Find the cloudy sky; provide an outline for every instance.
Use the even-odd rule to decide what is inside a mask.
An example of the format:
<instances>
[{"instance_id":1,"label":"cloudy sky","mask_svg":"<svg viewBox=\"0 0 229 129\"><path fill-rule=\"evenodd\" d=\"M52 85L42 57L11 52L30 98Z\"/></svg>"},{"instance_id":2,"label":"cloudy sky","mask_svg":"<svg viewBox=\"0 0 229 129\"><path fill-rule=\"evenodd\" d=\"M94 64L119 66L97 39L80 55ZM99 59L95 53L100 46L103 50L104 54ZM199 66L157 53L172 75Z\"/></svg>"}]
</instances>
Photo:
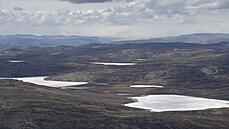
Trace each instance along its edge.
<instances>
[{"instance_id":1,"label":"cloudy sky","mask_svg":"<svg viewBox=\"0 0 229 129\"><path fill-rule=\"evenodd\" d=\"M41 35L45 34L54 35L72 35L95 36L99 36L120 37L130 39L148 38L166 36L194 33L229 33L229 0L0 0L0 35L17 34L32 34Z\"/></svg>"}]
</instances>

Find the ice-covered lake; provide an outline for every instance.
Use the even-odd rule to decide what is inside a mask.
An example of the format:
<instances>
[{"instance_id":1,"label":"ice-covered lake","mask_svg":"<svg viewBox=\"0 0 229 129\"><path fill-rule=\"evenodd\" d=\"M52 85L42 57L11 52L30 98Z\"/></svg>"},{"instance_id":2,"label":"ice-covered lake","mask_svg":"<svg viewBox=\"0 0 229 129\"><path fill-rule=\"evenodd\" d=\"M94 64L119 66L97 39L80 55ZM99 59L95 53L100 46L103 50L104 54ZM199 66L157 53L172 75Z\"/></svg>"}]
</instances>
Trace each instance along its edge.
<instances>
[{"instance_id":1,"label":"ice-covered lake","mask_svg":"<svg viewBox=\"0 0 229 129\"><path fill-rule=\"evenodd\" d=\"M134 95L134 94L122 93L118 94L115 95L121 96L125 96Z\"/></svg>"},{"instance_id":2,"label":"ice-covered lake","mask_svg":"<svg viewBox=\"0 0 229 129\"><path fill-rule=\"evenodd\" d=\"M13 63L23 63L27 61L22 60L9 60L6 62Z\"/></svg>"},{"instance_id":3,"label":"ice-covered lake","mask_svg":"<svg viewBox=\"0 0 229 129\"><path fill-rule=\"evenodd\" d=\"M202 98L198 97L185 96L179 95L147 95L149 96L135 97L127 97L136 102L125 104L123 105L125 106L135 108L143 109L148 110L152 112L156 112L175 111L185 111L198 110L202 110L214 108L228 108L229 106L229 101L213 99Z\"/></svg>"},{"instance_id":4,"label":"ice-covered lake","mask_svg":"<svg viewBox=\"0 0 229 129\"><path fill-rule=\"evenodd\" d=\"M91 87L61 87L61 89L67 89L74 90L78 90L89 89Z\"/></svg>"},{"instance_id":5,"label":"ice-covered lake","mask_svg":"<svg viewBox=\"0 0 229 129\"><path fill-rule=\"evenodd\" d=\"M46 76L42 76L40 77L31 77L15 78L0 78L3 79L10 79L17 80L25 82L32 83L37 85L41 85L51 87L61 87L72 86L81 85L88 84L88 82L74 82L60 81L56 81L44 80L48 77Z\"/></svg>"},{"instance_id":6,"label":"ice-covered lake","mask_svg":"<svg viewBox=\"0 0 229 129\"><path fill-rule=\"evenodd\" d=\"M111 63L97 62L91 62L92 64L103 65L109 65L113 66L111 65L116 66L127 66L136 65L136 63Z\"/></svg>"},{"instance_id":7,"label":"ice-covered lake","mask_svg":"<svg viewBox=\"0 0 229 129\"><path fill-rule=\"evenodd\" d=\"M151 85L132 85L128 87L139 88L163 88L163 86Z\"/></svg>"}]
</instances>

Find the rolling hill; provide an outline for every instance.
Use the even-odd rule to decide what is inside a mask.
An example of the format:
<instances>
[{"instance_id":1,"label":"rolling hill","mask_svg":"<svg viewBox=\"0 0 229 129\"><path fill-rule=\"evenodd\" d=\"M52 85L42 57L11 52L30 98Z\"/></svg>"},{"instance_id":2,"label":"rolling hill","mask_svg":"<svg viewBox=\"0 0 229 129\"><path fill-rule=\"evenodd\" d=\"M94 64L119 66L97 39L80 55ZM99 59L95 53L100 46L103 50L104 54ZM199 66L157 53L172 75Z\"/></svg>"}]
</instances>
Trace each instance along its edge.
<instances>
[{"instance_id":1,"label":"rolling hill","mask_svg":"<svg viewBox=\"0 0 229 129\"><path fill-rule=\"evenodd\" d=\"M25 128L53 128L58 129L67 128L71 129L80 128L161 128L163 129L174 128L180 129L187 128L202 128L227 129L229 126L229 108L214 109L174 112L147 112L143 110L122 106L133 101L127 98L133 96L171 94L182 95L214 99L229 100L229 42L224 42L205 44L174 42L165 43L153 42L146 40L140 41L128 41L117 43L109 43L89 44L78 46L33 47L4 49L0 51L0 78L9 77L20 77L49 76L47 80L76 81L85 81L90 83L84 86L89 89L75 90L47 87L24 82L6 79L0 79L0 120L0 127L5 129L12 128L18 129ZM164 86L163 88L131 88L130 85L137 85L144 84ZM119 63L131 63L136 65L118 66L97 64L92 62ZM126 96L120 96L116 94L130 94Z\"/></svg>"},{"instance_id":2,"label":"rolling hill","mask_svg":"<svg viewBox=\"0 0 229 129\"><path fill-rule=\"evenodd\" d=\"M78 36L74 35L72 36L54 35L44 35L40 36L32 35L24 35L18 34L16 35L4 35L6 36L1 35L0 38L0 48L2 49L17 48L36 47L42 47L59 46L63 45L68 46L77 46L85 44L94 43L106 43L115 41L119 40L118 38L114 38L104 37L105 38L99 37L92 37Z\"/></svg>"}]
</instances>

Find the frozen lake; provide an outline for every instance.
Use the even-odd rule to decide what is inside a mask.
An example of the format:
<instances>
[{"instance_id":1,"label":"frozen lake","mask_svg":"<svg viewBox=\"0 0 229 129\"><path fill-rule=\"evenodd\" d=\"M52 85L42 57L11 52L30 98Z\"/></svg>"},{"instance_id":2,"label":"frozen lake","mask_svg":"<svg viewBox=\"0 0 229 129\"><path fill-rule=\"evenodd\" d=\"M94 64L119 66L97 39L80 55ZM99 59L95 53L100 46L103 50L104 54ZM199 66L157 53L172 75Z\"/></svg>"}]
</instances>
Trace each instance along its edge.
<instances>
[{"instance_id":1,"label":"frozen lake","mask_svg":"<svg viewBox=\"0 0 229 129\"><path fill-rule=\"evenodd\" d=\"M103 65L107 65L120 66L125 66L136 65L136 63L111 63L97 62L90 62L93 64Z\"/></svg>"},{"instance_id":2,"label":"frozen lake","mask_svg":"<svg viewBox=\"0 0 229 129\"><path fill-rule=\"evenodd\" d=\"M6 62L13 63L23 63L27 61L19 60L9 60Z\"/></svg>"},{"instance_id":3,"label":"frozen lake","mask_svg":"<svg viewBox=\"0 0 229 129\"><path fill-rule=\"evenodd\" d=\"M31 77L15 78L0 78L3 79L10 79L17 80L25 82L32 83L37 85L41 85L51 87L61 87L72 86L81 85L88 84L88 82L74 82L60 81L56 81L44 80L48 77L46 76L42 76L40 77Z\"/></svg>"},{"instance_id":4,"label":"frozen lake","mask_svg":"<svg viewBox=\"0 0 229 129\"><path fill-rule=\"evenodd\" d=\"M139 88L163 88L163 86L151 85L132 85L128 87Z\"/></svg>"},{"instance_id":5,"label":"frozen lake","mask_svg":"<svg viewBox=\"0 0 229 129\"><path fill-rule=\"evenodd\" d=\"M134 95L134 94L122 93L118 94L115 95L122 96Z\"/></svg>"},{"instance_id":6,"label":"frozen lake","mask_svg":"<svg viewBox=\"0 0 229 129\"><path fill-rule=\"evenodd\" d=\"M91 87L61 87L61 89L67 89L74 90L78 90L89 89Z\"/></svg>"},{"instance_id":7,"label":"frozen lake","mask_svg":"<svg viewBox=\"0 0 229 129\"><path fill-rule=\"evenodd\" d=\"M148 110L152 112L156 112L175 111L185 111L198 110L202 110L214 108L228 108L229 106L229 101L213 99L209 99L196 97L187 96L177 95L147 95L149 96L135 97L127 97L129 98L135 101L135 102L127 104L124 104L124 106L135 108L144 109Z\"/></svg>"}]
</instances>

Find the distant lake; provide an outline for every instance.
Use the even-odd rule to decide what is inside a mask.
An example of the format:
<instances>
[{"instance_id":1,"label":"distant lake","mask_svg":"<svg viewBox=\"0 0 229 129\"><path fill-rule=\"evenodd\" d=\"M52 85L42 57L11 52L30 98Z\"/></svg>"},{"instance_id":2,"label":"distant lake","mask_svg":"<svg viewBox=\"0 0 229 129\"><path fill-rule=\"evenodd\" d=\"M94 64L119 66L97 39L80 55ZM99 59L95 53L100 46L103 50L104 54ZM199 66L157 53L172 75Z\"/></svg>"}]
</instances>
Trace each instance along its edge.
<instances>
[{"instance_id":1,"label":"distant lake","mask_svg":"<svg viewBox=\"0 0 229 129\"><path fill-rule=\"evenodd\" d=\"M74 90L78 90L89 89L91 87L61 87L61 89L67 89Z\"/></svg>"},{"instance_id":2,"label":"distant lake","mask_svg":"<svg viewBox=\"0 0 229 129\"><path fill-rule=\"evenodd\" d=\"M151 85L132 85L128 87L139 88L163 88L163 86Z\"/></svg>"},{"instance_id":3,"label":"distant lake","mask_svg":"<svg viewBox=\"0 0 229 129\"><path fill-rule=\"evenodd\" d=\"M119 93L121 94L115 94L119 96L125 96L132 95L134 94L123 93Z\"/></svg>"},{"instance_id":4,"label":"distant lake","mask_svg":"<svg viewBox=\"0 0 229 129\"><path fill-rule=\"evenodd\" d=\"M72 86L81 85L88 84L88 82L76 82L60 81L56 81L44 80L48 77L46 76L42 76L40 77L31 77L15 78L0 78L3 79L10 79L17 80L25 82L32 83L38 85L46 86L51 87L61 87Z\"/></svg>"},{"instance_id":5,"label":"distant lake","mask_svg":"<svg viewBox=\"0 0 229 129\"><path fill-rule=\"evenodd\" d=\"M92 64L103 65L107 65L120 66L127 66L136 65L136 63L111 63L97 62L91 62Z\"/></svg>"},{"instance_id":6,"label":"distant lake","mask_svg":"<svg viewBox=\"0 0 229 129\"><path fill-rule=\"evenodd\" d=\"M135 102L127 104L124 104L124 106L135 108L143 109L148 110L152 112L156 112L175 111L185 111L198 110L202 110L214 108L228 108L229 106L229 101L213 99L202 98L198 97L185 96L179 95L146 95L148 96L134 97L127 97Z\"/></svg>"},{"instance_id":7,"label":"distant lake","mask_svg":"<svg viewBox=\"0 0 229 129\"><path fill-rule=\"evenodd\" d=\"M13 63L23 63L27 61L22 60L9 60L6 62Z\"/></svg>"}]
</instances>

